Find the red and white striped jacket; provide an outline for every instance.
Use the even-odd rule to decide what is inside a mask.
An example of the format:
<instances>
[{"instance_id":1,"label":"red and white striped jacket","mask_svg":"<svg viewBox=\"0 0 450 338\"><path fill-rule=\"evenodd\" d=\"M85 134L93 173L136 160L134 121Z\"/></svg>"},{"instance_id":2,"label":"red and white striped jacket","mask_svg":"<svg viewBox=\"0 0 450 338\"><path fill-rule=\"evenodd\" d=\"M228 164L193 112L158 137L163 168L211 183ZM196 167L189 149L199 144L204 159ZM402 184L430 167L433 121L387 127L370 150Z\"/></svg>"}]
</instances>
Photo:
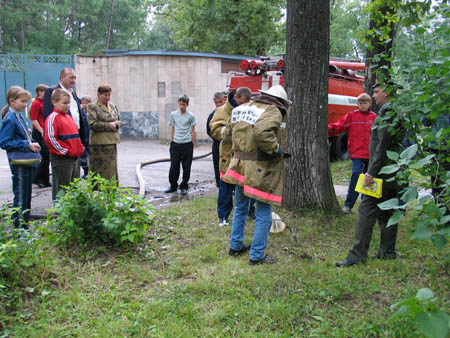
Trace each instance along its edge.
<instances>
[{"instance_id":1,"label":"red and white striped jacket","mask_svg":"<svg viewBox=\"0 0 450 338\"><path fill-rule=\"evenodd\" d=\"M62 156L77 158L81 156L84 150L77 127L72 117L68 114L58 110L54 110L51 115L49 115L45 122L45 142L49 149L50 153Z\"/></svg>"}]
</instances>

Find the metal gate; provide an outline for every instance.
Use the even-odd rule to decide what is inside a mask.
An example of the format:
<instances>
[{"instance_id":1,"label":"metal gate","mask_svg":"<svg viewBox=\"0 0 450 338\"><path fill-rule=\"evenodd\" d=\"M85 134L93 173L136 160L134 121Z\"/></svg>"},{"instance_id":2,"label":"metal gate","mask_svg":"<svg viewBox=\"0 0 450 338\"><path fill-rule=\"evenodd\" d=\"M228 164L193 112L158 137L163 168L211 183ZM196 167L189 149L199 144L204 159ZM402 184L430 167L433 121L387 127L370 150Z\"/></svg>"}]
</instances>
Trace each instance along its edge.
<instances>
[{"instance_id":1,"label":"metal gate","mask_svg":"<svg viewBox=\"0 0 450 338\"><path fill-rule=\"evenodd\" d=\"M59 82L59 74L62 68L67 67L74 68L74 60L72 55L36 55L14 54L7 54L5 55L0 55L0 110L6 103L6 94L9 88L14 85L20 86L28 90L34 96L35 87L39 84L53 85Z\"/></svg>"}]
</instances>

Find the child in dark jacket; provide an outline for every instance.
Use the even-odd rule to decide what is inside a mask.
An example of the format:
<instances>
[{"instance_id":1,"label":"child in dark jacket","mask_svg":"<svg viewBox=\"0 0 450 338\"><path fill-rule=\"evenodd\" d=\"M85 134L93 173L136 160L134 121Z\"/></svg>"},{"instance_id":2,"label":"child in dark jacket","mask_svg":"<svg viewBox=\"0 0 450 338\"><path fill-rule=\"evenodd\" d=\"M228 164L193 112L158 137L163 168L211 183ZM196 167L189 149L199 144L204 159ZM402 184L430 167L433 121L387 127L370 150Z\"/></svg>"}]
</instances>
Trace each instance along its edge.
<instances>
[{"instance_id":1,"label":"child in dark jacket","mask_svg":"<svg viewBox=\"0 0 450 338\"><path fill-rule=\"evenodd\" d=\"M348 142L349 156L352 160L352 172L347 195L343 210L344 213L350 213L352 208L356 202L359 194L355 190L359 175L366 172L369 160L369 153L370 133L371 127L377 115L370 110L371 99L368 94L364 93L359 95L357 99L358 109L348 113L338 121L328 125L328 136L337 136L347 131L348 133Z\"/></svg>"},{"instance_id":2,"label":"child in dark jacket","mask_svg":"<svg viewBox=\"0 0 450 338\"><path fill-rule=\"evenodd\" d=\"M24 89L18 86L12 86L7 93L7 105L3 108L1 113L3 120L0 132L0 148L7 150L9 164L12 175L12 182L14 198L13 203L13 207L18 209L12 215L15 227L24 226L28 223L31 206L32 186L32 181L34 172L37 164L25 165L16 165L11 163L10 155L14 152L21 152L25 153L34 152L39 152L41 149L38 143L32 140L23 114L26 108L28 102L31 98L31 94Z\"/></svg>"},{"instance_id":3,"label":"child in dark jacket","mask_svg":"<svg viewBox=\"0 0 450 338\"><path fill-rule=\"evenodd\" d=\"M59 191L61 190L63 186L68 186L76 176L77 162L78 158L82 155L84 150L77 127L73 119L68 113L70 106L70 97L68 93L61 89L55 89L52 94L51 101L54 107L54 111L48 117L45 122L45 142L49 148L52 173L52 198L55 200Z\"/></svg>"}]
</instances>

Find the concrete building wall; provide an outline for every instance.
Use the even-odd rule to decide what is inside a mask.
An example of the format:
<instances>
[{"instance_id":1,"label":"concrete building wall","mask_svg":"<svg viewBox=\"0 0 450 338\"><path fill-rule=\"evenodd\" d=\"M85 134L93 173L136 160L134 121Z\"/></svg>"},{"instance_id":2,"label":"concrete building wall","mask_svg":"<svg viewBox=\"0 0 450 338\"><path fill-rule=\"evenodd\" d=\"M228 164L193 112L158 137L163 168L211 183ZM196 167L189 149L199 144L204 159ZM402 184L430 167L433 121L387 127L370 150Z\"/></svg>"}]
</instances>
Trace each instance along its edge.
<instances>
[{"instance_id":1,"label":"concrete building wall","mask_svg":"<svg viewBox=\"0 0 450 338\"><path fill-rule=\"evenodd\" d=\"M215 92L226 90L226 74L221 72L222 59L217 58L177 56L142 55L128 55L124 56L112 56L94 57L78 56L75 61L75 68L77 75L77 92L79 96L90 95L95 101L97 87L102 83L106 82L111 84L113 90L111 100L119 108L124 125L121 131L124 136L167 139L171 136L168 121L171 112L177 109L177 99L179 95L184 94L189 95L190 101L188 109L196 116L197 122L196 130L198 139L208 139L206 132L206 121L209 114L214 108L212 97Z\"/></svg>"}]
</instances>

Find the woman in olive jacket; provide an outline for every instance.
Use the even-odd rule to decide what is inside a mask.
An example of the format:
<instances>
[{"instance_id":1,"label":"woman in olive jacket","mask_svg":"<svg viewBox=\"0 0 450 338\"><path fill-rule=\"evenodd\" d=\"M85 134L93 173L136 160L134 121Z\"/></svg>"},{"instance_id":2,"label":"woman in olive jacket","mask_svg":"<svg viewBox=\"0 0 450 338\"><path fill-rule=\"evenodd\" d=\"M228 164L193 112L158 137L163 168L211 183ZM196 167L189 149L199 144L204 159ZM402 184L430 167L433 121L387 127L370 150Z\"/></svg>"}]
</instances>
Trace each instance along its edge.
<instances>
[{"instance_id":1,"label":"woman in olive jacket","mask_svg":"<svg viewBox=\"0 0 450 338\"><path fill-rule=\"evenodd\" d=\"M97 91L98 99L96 103L89 104L87 110L87 117L90 130L90 150L89 165L90 171L100 174L100 176L106 179L114 179L118 181L117 154L117 145L120 141L119 130L122 124L117 106L109 103L112 90L110 84L103 84L99 86Z\"/></svg>"}]
</instances>

